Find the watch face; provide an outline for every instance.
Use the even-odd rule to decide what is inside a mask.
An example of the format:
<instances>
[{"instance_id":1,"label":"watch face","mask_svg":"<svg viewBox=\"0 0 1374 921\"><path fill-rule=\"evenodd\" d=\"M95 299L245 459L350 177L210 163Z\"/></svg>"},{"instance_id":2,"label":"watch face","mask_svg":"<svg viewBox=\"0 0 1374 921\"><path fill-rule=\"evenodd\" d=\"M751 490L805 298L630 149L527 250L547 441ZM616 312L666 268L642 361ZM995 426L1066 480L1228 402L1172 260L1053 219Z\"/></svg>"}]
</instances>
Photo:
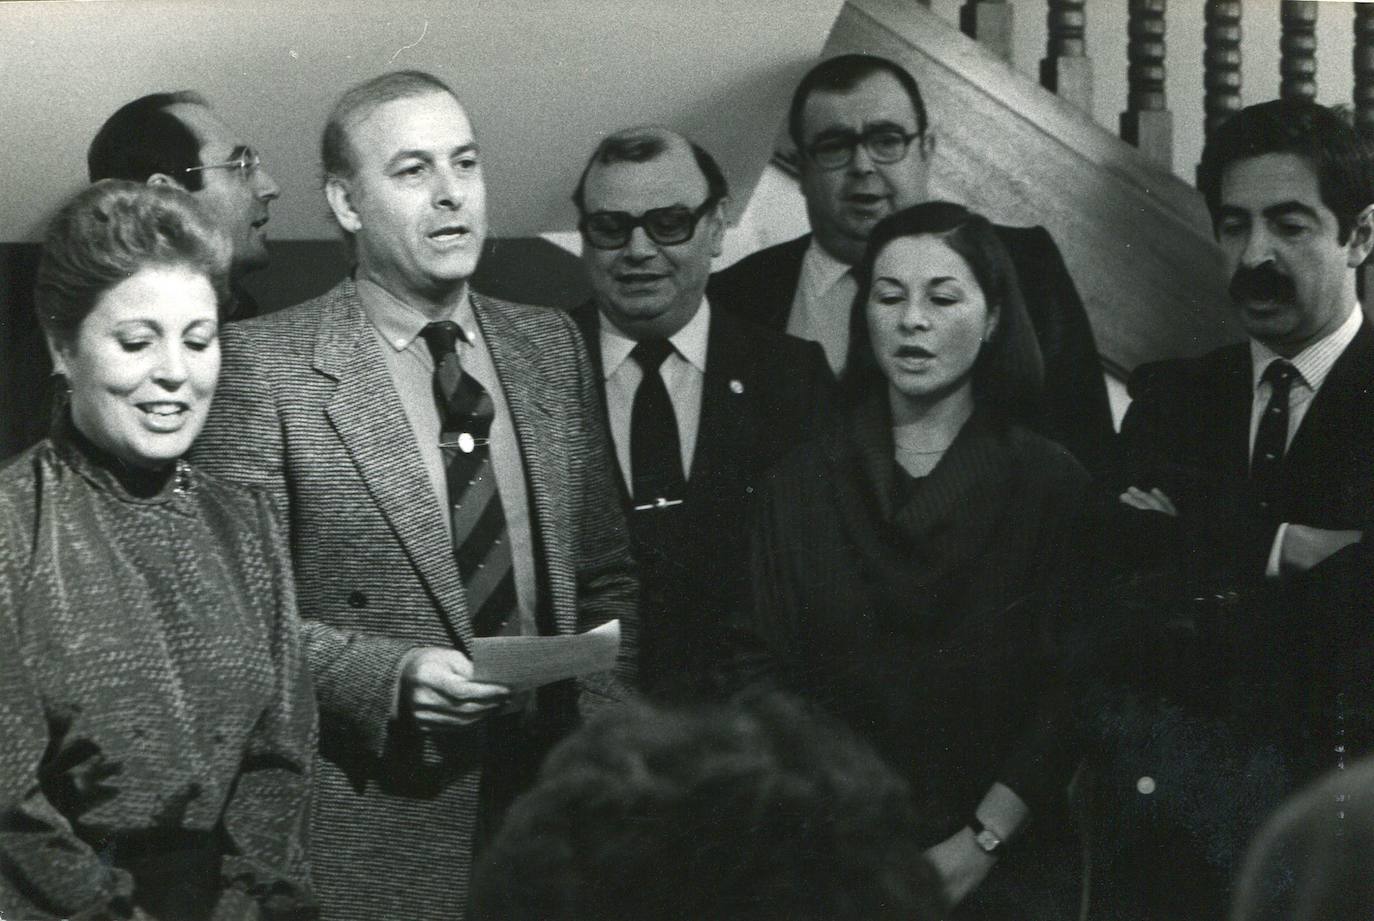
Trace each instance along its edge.
<instances>
[{"instance_id":1,"label":"watch face","mask_svg":"<svg viewBox=\"0 0 1374 921\"><path fill-rule=\"evenodd\" d=\"M991 854L1000 846L1002 842L994 833L987 829L983 829L975 834L975 840L980 849L987 853Z\"/></svg>"}]
</instances>

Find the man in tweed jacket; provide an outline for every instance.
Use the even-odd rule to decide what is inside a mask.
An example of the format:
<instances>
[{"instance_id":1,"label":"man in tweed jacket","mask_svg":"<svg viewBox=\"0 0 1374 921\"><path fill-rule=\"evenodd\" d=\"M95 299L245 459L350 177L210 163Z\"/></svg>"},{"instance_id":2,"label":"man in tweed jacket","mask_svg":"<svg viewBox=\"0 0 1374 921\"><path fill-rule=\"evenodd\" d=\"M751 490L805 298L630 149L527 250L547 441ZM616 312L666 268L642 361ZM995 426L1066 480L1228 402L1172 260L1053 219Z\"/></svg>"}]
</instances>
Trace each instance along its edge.
<instances>
[{"instance_id":1,"label":"man in tweed jacket","mask_svg":"<svg viewBox=\"0 0 1374 921\"><path fill-rule=\"evenodd\" d=\"M589 361L575 326L562 312L487 299L468 288L486 233L484 182L470 123L450 89L427 74L397 71L345 92L328 121L322 146L328 201L356 256L356 271L329 292L294 308L222 330L223 373L209 423L196 448L197 461L219 474L270 488L288 527L310 662L322 714L322 743L312 827L315 875L326 919L455 919L464 913L472 848L537 766L539 757L574 721L575 689L568 683L543 688L534 701L470 679L473 623L453 544L430 353L420 330L431 321L452 320L462 327L461 366L492 395L491 462L507 523L516 586L518 633L569 634L633 612L637 588Z\"/></svg>"}]
</instances>

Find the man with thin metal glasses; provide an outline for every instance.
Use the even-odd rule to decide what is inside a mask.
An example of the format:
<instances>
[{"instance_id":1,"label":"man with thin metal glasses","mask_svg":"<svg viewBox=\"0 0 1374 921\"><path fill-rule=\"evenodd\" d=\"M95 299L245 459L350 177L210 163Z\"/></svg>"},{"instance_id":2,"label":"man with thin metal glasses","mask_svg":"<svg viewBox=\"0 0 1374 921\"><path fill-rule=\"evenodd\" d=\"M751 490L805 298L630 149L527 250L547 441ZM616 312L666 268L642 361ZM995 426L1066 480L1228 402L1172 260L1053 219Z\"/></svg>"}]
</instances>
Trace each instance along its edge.
<instances>
[{"instance_id":1,"label":"man with thin metal glasses","mask_svg":"<svg viewBox=\"0 0 1374 921\"><path fill-rule=\"evenodd\" d=\"M87 161L91 182L111 177L152 184L170 184L190 192L231 241L233 249L231 279L233 295L229 316L236 321L259 313L256 303L240 284L244 275L269 265L265 228L269 218L269 203L280 196L280 188L262 166L257 153L211 109L202 95L189 91L150 94L124 105L105 122L88 148Z\"/></svg>"},{"instance_id":2,"label":"man with thin metal glasses","mask_svg":"<svg viewBox=\"0 0 1374 921\"><path fill-rule=\"evenodd\" d=\"M593 153L573 195L593 299L575 311L600 382L622 497L642 584L637 653L640 688L657 698L698 699L726 690L730 676L724 667L727 618L744 600L748 558L746 516L753 478L820 427L832 405L834 381L819 347L712 309L704 294L712 259L720 251L725 229L726 179L709 152L661 126L624 129L602 141Z\"/></svg>"},{"instance_id":3,"label":"man with thin metal glasses","mask_svg":"<svg viewBox=\"0 0 1374 921\"><path fill-rule=\"evenodd\" d=\"M870 55L848 54L826 60L811 70L795 89L789 112L789 132L798 152L798 168L812 233L755 253L712 277L707 293L718 306L774 328L820 343L833 370L842 377L849 362L851 306L858 288L849 269L861 258L872 229L884 216L929 199L928 177L937 145L916 80L896 62ZM1045 229L998 226L997 230L1012 257L1044 360L1046 403L1041 432L1068 447L1086 467L1097 467L1104 460L1114 432L1099 356L1083 305L1054 241Z\"/></svg>"}]
</instances>

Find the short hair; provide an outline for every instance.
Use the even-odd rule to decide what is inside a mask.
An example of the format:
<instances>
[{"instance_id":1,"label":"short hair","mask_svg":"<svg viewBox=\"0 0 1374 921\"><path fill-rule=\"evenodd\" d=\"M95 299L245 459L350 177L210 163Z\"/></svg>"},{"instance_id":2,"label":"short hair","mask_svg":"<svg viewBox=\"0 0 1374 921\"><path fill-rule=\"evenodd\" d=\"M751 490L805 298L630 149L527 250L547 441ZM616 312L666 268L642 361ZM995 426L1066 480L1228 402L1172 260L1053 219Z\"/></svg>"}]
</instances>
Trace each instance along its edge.
<instances>
[{"instance_id":1,"label":"short hair","mask_svg":"<svg viewBox=\"0 0 1374 921\"><path fill-rule=\"evenodd\" d=\"M350 127L380 106L391 101L442 92L459 101L451 88L437 77L419 70L400 70L382 74L361 83L345 91L338 99L329 113L321 138L321 167L324 181L334 178L350 178L357 169L352 157L348 134Z\"/></svg>"},{"instance_id":2,"label":"short hair","mask_svg":"<svg viewBox=\"0 0 1374 921\"><path fill-rule=\"evenodd\" d=\"M1365 758L1344 770L1334 771L1288 800L1269 818L1252 843L1236 885L1233 918L1237 921L1320 921L1374 917L1374 810L1374 759Z\"/></svg>"},{"instance_id":3,"label":"short hair","mask_svg":"<svg viewBox=\"0 0 1374 921\"><path fill-rule=\"evenodd\" d=\"M1198 172L1198 186L1206 201L1215 227L1221 204L1221 192L1225 170L1237 161L1274 153L1296 154L1306 160L1317 176L1321 201L1337 217L1339 242L1346 243L1359 213L1374 201L1374 158L1371 154L1371 142L1332 110L1304 98L1276 99L1246 107L1219 125L1205 144Z\"/></svg>"},{"instance_id":4,"label":"short hair","mask_svg":"<svg viewBox=\"0 0 1374 921\"><path fill-rule=\"evenodd\" d=\"M175 187L112 179L87 186L58 211L46 233L35 282L35 305L40 324L52 341L68 344L102 295L143 269L154 266L184 268L209 279L221 309L228 301L228 281L232 246L227 238L204 214L190 194Z\"/></svg>"},{"instance_id":5,"label":"short hair","mask_svg":"<svg viewBox=\"0 0 1374 921\"><path fill-rule=\"evenodd\" d=\"M580 213L585 213L585 184L593 165L607 165L624 162L641 163L652 161L666 152L674 133L665 128L651 127L638 127L616 132L601 141L585 165L572 196L572 200ZM681 137L689 146L708 187L708 200L721 201L729 196L728 182L718 163L710 153L689 138Z\"/></svg>"},{"instance_id":6,"label":"short hair","mask_svg":"<svg viewBox=\"0 0 1374 921\"><path fill-rule=\"evenodd\" d=\"M798 151L803 150L804 140L802 123L805 105L812 94L819 92L847 93L870 76L883 73L892 75L906 92L916 115L918 135L924 137L928 126L926 108L915 78L903 67L889 59L867 54L844 54L826 60L811 69L798 84L791 99L788 117L789 134Z\"/></svg>"},{"instance_id":7,"label":"short hair","mask_svg":"<svg viewBox=\"0 0 1374 921\"><path fill-rule=\"evenodd\" d=\"M910 790L877 755L841 724L811 713L795 700L769 696L729 706L662 709L641 702L601 714L552 752L535 787L515 804L475 871L473 916L484 921L691 921L704 918L759 921L783 918L805 921L922 921L942 916L940 885L918 839Z\"/></svg>"},{"instance_id":8,"label":"short hair","mask_svg":"<svg viewBox=\"0 0 1374 921\"><path fill-rule=\"evenodd\" d=\"M961 205L937 200L916 205L888 215L874 227L863 256L853 270L858 284L851 320L851 343L844 384L851 398L858 399L884 378L873 352L865 316L876 260L886 245L899 238L928 235L937 236L967 262L990 310L997 312L997 322L988 340L984 343L972 369L972 384L976 406L999 417L1004 423L1036 424L1043 409L1043 359L1024 304L1013 261L990 221Z\"/></svg>"},{"instance_id":9,"label":"short hair","mask_svg":"<svg viewBox=\"0 0 1374 921\"><path fill-rule=\"evenodd\" d=\"M105 121L88 147L87 158L89 180L94 182L105 179L121 179L144 183L157 172L174 178L188 190L197 192L204 184L200 171L186 173L187 168L199 166L201 142L190 128L166 109L175 104L192 104L208 107L208 101L197 92L181 91L146 95L124 105Z\"/></svg>"}]
</instances>

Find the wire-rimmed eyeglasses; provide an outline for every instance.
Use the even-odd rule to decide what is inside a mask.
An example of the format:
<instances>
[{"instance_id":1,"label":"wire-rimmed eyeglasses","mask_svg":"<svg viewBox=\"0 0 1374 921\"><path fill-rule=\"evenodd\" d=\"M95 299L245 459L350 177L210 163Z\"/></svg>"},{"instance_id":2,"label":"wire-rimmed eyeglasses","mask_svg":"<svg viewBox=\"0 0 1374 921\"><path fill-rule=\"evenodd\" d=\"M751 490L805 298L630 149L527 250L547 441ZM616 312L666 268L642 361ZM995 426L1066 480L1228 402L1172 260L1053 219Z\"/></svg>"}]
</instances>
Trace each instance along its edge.
<instances>
[{"instance_id":1,"label":"wire-rimmed eyeglasses","mask_svg":"<svg viewBox=\"0 0 1374 921\"><path fill-rule=\"evenodd\" d=\"M240 177L247 178L251 177L261 166L260 156L250 148L244 147L239 149L237 156L224 162L184 168L183 172L192 172L220 169L235 170Z\"/></svg>"}]
</instances>

